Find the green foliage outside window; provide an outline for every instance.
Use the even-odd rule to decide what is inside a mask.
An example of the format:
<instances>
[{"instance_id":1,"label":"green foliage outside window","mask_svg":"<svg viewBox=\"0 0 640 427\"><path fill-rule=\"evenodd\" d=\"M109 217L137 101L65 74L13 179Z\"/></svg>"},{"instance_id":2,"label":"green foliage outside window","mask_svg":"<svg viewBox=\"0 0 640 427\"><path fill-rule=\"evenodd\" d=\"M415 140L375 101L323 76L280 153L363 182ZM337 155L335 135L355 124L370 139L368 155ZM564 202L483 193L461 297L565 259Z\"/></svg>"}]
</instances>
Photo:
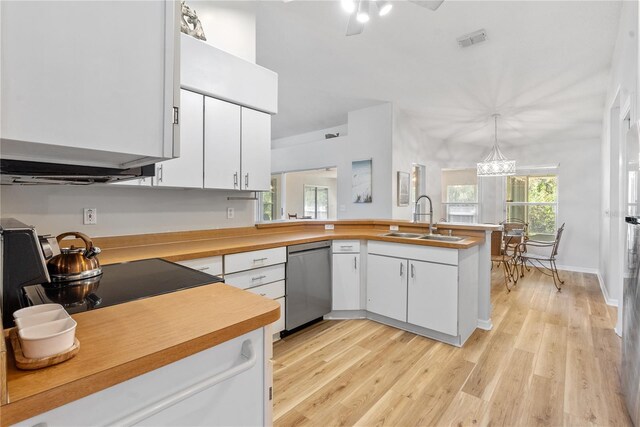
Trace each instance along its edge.
<instances>
[{"instance_id":1,"label":"green foliage outside window","mask_svg":"<svg viewBox=\"0 0 640 427\"><path fill-rule=\"evenodd\" d=\"M523 221L529 224L528 229L530 235L554 235L556 227L557 205L557 176L512 176L507 178L507 221Z\"/></svg>"}]
</instances>

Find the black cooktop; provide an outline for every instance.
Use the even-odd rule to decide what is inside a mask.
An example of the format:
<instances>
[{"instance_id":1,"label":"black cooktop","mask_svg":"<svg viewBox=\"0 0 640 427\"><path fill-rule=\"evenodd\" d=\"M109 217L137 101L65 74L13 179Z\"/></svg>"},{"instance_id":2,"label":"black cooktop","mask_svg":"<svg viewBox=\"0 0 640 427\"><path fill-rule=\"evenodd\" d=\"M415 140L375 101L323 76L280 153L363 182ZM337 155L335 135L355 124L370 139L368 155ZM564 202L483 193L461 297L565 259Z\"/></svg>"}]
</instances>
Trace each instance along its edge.
<instances>
[{"instance_id":1,"label":"black cooktop","mask_svg":"<svg viewBox=\"0 0 640 427\"><path fill-rule=\"evenodd\" d=\"M61 303L69 313L75 313L100 308L167 293L218 282L223 282L222 278L214 276L173 263L159 259L151 259L103 266L103 275L70 284L63 287L55 287L48 285L36 285L24 287L24 306L48 303Z\"/></svg>"}]
</instances>

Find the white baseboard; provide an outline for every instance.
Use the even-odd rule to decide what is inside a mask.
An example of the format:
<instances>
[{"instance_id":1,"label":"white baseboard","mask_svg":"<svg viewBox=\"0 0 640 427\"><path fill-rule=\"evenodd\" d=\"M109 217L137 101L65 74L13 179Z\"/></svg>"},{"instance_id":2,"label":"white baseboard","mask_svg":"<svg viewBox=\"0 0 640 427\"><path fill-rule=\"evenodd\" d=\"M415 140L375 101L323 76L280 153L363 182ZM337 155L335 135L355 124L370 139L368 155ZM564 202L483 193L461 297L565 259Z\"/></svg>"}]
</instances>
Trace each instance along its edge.
<instances>
[{"instance_id":1,"label":"white baseboard","mask_svg":"<svg viewBox=\"0 0 640 427\"><path fill-rule=\"evenodd\" d=\"M571 266L561 265L557 265L558 270L570 271L577 272L593 274L599 275L599 270L596 268L583 267Z\"/></svg>"},{"instance_id":2,"label":"white baseboard","mask_svg":"<svg viewBox=\"0 0 640 427\"><path fill-rule=\"evenodd\" d=\"M489 331L492 329L493 325L491 319L487 320L484 320L478 319L477 323L477 327L480 329Z\"/></svg>"},{"instance_id":3,"label":"white baseboard","mask_svg":"<svg viewBox=\"0 0 640 427\"><path fill-rule=\"evenodd\" d=\"M606 287L604 284L604 281L600 273L601 272L596 272L601 291L605 300L606 304L612 306L617 307L619 306L618 301L617 299L610 298Z\"/></svg>"}]
</instances>

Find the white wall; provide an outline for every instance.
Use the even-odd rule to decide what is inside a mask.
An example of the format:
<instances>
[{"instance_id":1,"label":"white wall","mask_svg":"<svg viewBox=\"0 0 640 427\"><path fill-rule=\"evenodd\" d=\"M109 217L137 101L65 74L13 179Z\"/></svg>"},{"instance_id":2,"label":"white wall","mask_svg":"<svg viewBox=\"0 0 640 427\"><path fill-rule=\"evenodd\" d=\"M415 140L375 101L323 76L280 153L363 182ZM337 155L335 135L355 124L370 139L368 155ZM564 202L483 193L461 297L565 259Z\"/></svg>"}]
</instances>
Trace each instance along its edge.
<instances>
[{"instance_id":1,"label":"white wall","mask_svg":"<svg viewBox=\"0 0 640 427\"><path fill-rule=\"evenodd\" d=\"M322 139L314 142L306 142L306 134L298 145L290 139L286 145L272 150L272 173L337 167L338 219L392 218L391 200L392 196L391 164L392 154L392 104L383 104L376 106L350 112L348 116L348 135L326 140ZM372 174L373 203L356 204L351 201L351 161L373 159Z\"/></svg>"},{"instance_id":2,"label":"white wall","mask_svg":"<svg viewBox=\"0 0 640 427\"><path fill-rule=\"evenodd\" d=\"M301 172L303 173L290 173L286 174L285 185L286 189L285 200L285 219L288 213L293 214L297 213L299 218L304 215L304 186L307 185L328 187L328 202L329 206L328 215L328 219L337 219L337 178L321 176L317 176L312 173Z\"/></svg>"},{"instance_id":3,"label":"white wall","mask_svg":"<svg viewBox=\"0 0 640 427\"><path fill-rule=\"evenodd\" d=\"M202 24L208 43L220 49L251 62L256 63L256 15L254 2L244 1L193 0L188 0L187 4L195 10Z\"/></svg>"},{"instance_id":4,"label":"white wall","mask_svg":"<svg viewBox=\"0 0 640 427\"><path fill-rule=\"evenodd\" d=\"M297 145L315 142L319 142L325 139L325 134L334 134L339 133L339 137L343 137L347 136L348 130L348 126L346 123L342 125L309 132L297 135L272 140L272 148L282 148Z\"/></svg>"},{"instance_id":5,"label":"white wall","mask_svg":"<svg viewBox=\"0 0 640 427\"><path fill-rule=\"evenodd\" d=\"M0 186L0 217L14 217L30 225L35 225L40 234L57 234L67 231L80 231L94 237L105 236L249 226L254 225L255 201L227 201L226 196L239 194L207 190L163 189L105 186L95 185L91 186ZM83 211L87 207L98 208L98 225L82 225ZM233 207L235 211L234 219L226 219L226 207Z\"/></svg>"}]
</instances>

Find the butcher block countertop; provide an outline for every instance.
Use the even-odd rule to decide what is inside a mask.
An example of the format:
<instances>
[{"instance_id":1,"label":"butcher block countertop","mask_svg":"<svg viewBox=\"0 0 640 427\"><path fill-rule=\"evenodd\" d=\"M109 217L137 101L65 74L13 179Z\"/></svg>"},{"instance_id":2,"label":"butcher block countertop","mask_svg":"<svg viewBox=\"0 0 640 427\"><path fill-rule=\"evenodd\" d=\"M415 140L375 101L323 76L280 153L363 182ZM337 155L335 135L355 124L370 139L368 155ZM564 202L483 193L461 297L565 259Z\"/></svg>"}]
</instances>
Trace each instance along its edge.
<instances>
[{"instance_id":1,"label":"butcher block countertop","mask_svg":"<svg viewBox=\"0 0 640 427\"><path fill-rule=\"evenodd\" d=\"M500 228L492 225L472 225L438 224L439 230L451 230L454 236L465 237L461 241L451 242L388 237L382 236L388 232L391 225L397 226L402 231L421 233L428 233L428 224L399 221L365 220L352 220L348 221L303 221L266 223L250 227L126 236L95 238L94 243L103 250L99 257L102 265L153 258L162 258L173 262L201 258L326 240L343 239L354 239L373 240L457 249L465 249L484 243L486 231ZM325 230L325 224L334 225L334 230Z\"/></svg>"},{"instance_id":2,"label":"butcher block countertop","mask_svg":"<svg viewBox=\"0 0 640 427\"><path fill-rule=\"evenodd\" d=\"M224 284L216 283L72 315L78 323L76 333L81 345L80 352L72 359L56 366L34 371L21 371L16 369L10 351L7 352L7 380L8 402L0 407L0 419L2 427L16 423L181 359L272 323L280 317L279 303Z\"/></svg>"}]
</instances>

